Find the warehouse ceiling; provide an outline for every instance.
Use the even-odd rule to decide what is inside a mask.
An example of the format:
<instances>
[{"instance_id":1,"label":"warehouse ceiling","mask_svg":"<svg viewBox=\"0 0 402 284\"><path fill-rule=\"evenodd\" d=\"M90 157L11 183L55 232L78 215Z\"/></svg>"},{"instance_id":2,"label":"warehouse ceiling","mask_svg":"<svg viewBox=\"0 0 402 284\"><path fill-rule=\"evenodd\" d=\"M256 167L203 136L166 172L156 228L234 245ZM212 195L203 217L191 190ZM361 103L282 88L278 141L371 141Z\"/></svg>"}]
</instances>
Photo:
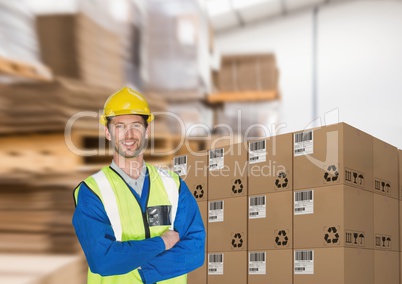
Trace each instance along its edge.
<instances>
[{"instance_id":1,"label":"warehouse ceiling","mask_svg":"<svg viewBox=\"0 0 402 284\"><path fill-rule=\"evenodd\" d=\"M215 32L219 32L237 28L259 21L284 16L304 10L312 9L317 6L325 5L334 3L345 2L350 2L355 0L205 0L205 8L207 12L212 26Z\"/></svg>"}]
</instances>

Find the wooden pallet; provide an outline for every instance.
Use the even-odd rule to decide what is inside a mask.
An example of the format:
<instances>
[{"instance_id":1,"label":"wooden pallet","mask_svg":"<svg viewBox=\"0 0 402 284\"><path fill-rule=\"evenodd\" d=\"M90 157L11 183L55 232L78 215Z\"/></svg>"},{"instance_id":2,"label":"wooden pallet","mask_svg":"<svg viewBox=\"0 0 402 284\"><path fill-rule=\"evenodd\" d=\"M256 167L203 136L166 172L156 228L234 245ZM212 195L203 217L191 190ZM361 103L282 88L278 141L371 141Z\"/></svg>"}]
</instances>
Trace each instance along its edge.
<instances>
[{"instance_id":1,"label":"wooden pallet","mask_svg":"<svg viewBox=\"0 0 402 284\"><path fill-rule=\"evenodd\" d=\"M43 81L51 81L53 77L50 69L44 65L34 64L27 63L2 57L0 57L0 74L11 76L26 78L38 80Z\"/></svg>"}]
</instances>

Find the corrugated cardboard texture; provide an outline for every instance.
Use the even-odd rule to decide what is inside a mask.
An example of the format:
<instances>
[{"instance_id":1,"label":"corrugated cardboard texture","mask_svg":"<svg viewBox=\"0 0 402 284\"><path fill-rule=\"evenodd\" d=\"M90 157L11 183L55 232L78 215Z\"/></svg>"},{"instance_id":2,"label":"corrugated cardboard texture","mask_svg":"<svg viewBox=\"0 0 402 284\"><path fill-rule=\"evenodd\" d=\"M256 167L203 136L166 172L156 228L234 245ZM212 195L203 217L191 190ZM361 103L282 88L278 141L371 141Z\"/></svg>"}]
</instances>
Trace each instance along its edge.
<instances>
[{"instance_id":1,"label":"corrugated cardboard texture","mask_svg":"<svg viewBox=\"0 0 402 284\"><path fill-rule=\"evenodd\" d=\"M220 148L211 149L209 152L221 149L223 149L223 168L219 169L211 170L212 165L211 162L211 155L209 155L210 159L208 165L209 165L208 176L208 199L211 200L243 196L247 196L247 146L244 142Z\"/></svg>"},{"instance_id":2,"label":"corrugated cardboard texture","mask_svg":"<svg viewBox=\"0 0 402 284\"><path fill-rule=\"evenodd\" d=\"M208 192L207 174L208 172L208 151L201 151L194 154L186 154L175 158L186 157L186 168L182 170L179 174L181 178L185 181L189 189L197 201L198 202L205 201L207 200Z\"/></svg>"},{"instance_id":3,"label":"corrugated cardboard texture","mask_svg":"<svg viewBox=\"0 0 402 284\"><path fill-rule=\"evenodd\" d=\"M388 251L384 251L374 250L374 284L400 284L399 273L400 266L399 257L399 252Z\"/></svg>"},{"instance_id":4,"label":"corrugated cardboard texture","mask_svg":"<svg viewBox=\"0 0 402 284\"><path fill-rule=\"evenodd\" d=\"M392 198L399 199L398 172L398 153L397 148L374 137L373 138L373 171L374 185L373 183L374 192L380 194L392 197Z\"/></svg>"},{"instance_id":5,"label":"corrugated cardboard texture","mask_svg":"<svg viewBox=\"0 0 402 284\"><path fill-rule=\"evenodd\" d=\"M399 201L395 199L385 196L374 194L374 235L375 239L374 248L380 250L384 250L399 251Z\"/></svg>"},{"instance_id":6,"label":"corrugated cardboard texture","mask_svg":"<svg viewBox=\"0 0 402 284\"><path fill-rule=\"evenodd\" d=\"M264 193L277 192L292 190L293 186L293 182L292 178L293 174L292 170L293 156L293 136L291 133L282 135L275 136L262 140L249 141L249 154L248 161L249 159L248 183L249 195L264 194ZM265 161L256 163L250 162L250 158L262 160L261 157L257 157L254 155L250 155L250 147L256 146L256 142L260 141L265 141L265 148L266 150Z\"/></svg>"},{"instance_id":7,"label":"corrugated cardboard texture","mask_svg":"<svg viewBox=\"0 0 402 284\"><path fill-rule=\"evenodd\" d=\"M250 274L250 270L248 276L248 284L291 284L293 280L293 252L290 248L285 250L275 250L257 251L266 253L266 274Z\"/></svg>"},{"instance_id":8,"label":"corrugated cardboard texture","mask_svg":"<svg viewBox=\"0 0 402 284\"><path fill-rule=\"evenodd\" d=\"M189 273L188 272L187 283L190 284L207 284L207 271L208 261L207 254L205 254L205 260L203 265L195 270Z\"/></svg>"},{"instance_id":9,"label":"corrugated cardboard texture","mask_svg":"<svg viewBox=\"0 0 402 284\"><path fill-rule=\"evenodd\" d=\"M373 163L372 152L373 142L371 136L359 130L344 123L337 124L323 127L313 130L313 153L306 155L294 156L293 161L294 179L293 183L294 189L301 189L315 187L327 186L337 184L346 184L371 191L373 186L372 177ZM294 134L303 133L303 131L299 131Z\"/></svg>"},{"instance_id":10,"label":"corrugated cardboard texture","mask_svg":"<svg viewBox=\"0 0 402 284\"><path fill-rule=\"evenodd\" d=\"M208 233L208 202L206 201L202 201L197 203L200 211L204 226L206 233L206 237ZM207 240L205 240L205 251L207 251Z\"/></svg>"},{"instance_id":11,"label":"corrugated cardboard texture","mask_svg":"<svg viewBox=\"0 0 402 284\"><path fill-rule=\"evenodd\" d=\"M294 215L294 243L294 248L340 247L343 246L349 246L373 249L374 244L373 227L373 216L374 212L373 205L373 199L374 193L363 190L353 187L342 185L322 187L313 190L314 210L313 214Z\"/></svg>"},{"instance_id":12,"label":"corrugated cardboard texture","mask_svg":"<svg viewBox=\"0 0 402 284\"><path fill-rule=\"evenodd\" d=\"M248 210L247 205L248 200L246 196L242 197L224 199L223 210L223 222L208 222L208 252L219 252L242 251L247 250L247 214ZM211 212L209 209L209 216L211 216ZM209 201L209 207L212 201Z\"/></svg>"},{"instance_id":13,"label":"corrugated cardboard texture","mask_svg":"<svg viewBox=\"0 0 402 284\"><path fill-rule=\"evenodd\" d=\"M223 253L223 275L214 275L208 274L208 284L225 284L229 283L234 284L243 284L247 283L247 254L246 250L241 252L227 252Z\"/></svg>"},{"instance_id":14,"label":"corrugated cardboard texture","mask_svg":"<svg viewBox=\"0 0 402 284\"><path fill-rule=\"evenodd\" d=\"M402 241L402 209L401 211L402 207L402 200L398 202L399 204L399 242L400 244L399 251L402 251L402 245L401 247Z\"/></svg>"},{"instance_id":15,"label":"corrugated cardboard texture","mask_svg":"<svg viewBox=\"0 0 402 284\"><path fill-rule=\"evenodd\" d=\"M355 284L359 283L370 284L374 284L374 252L370 249L344 248L319 248L314 250L314 274L306 275L294 274L294 284L310 284L314 283L337 284Z\"/></svg>"},{"instance_id":16,"label":"corrugated cardboard texture","mask_svg":"<svg viewBox=\"0 0 402 284\"><path fill-rule=\"evenodd\" d=\"M398 150L399 164L398 162L399 174L399 181L398 179L399 186L399 190L400 194L399 199L402 200L402 150Z\"/></svg>"},{"instance_id":17,"label":"corrugated cardboard texture","mask_svg":"<svg viewBox=\"0 0 402 284\"><path fill-rule=\"evenodd\" d=\"M248 250L263 250L286 249L292 248L293 237L293 194L290 190L285 192L271 193L265 194L265 208L266 212L264 218L255 218L249 214L248 225ZM252 207L256 207L250 205L250 198L249 200L249 211ZM260 197L258 195L249 198Z\"/></svg>"}]
</instances>

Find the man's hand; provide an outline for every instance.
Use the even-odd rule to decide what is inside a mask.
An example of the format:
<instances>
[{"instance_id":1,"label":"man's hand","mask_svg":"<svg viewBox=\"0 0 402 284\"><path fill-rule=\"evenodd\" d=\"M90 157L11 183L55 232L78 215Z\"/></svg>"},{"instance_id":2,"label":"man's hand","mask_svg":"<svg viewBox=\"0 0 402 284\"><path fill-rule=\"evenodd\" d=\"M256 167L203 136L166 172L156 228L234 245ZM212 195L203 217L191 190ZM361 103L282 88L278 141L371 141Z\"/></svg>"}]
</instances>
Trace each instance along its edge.
<instances>
[{"instance_id":1,"label":"man's hand","mask_svg":"<svg viewBox=\"0 0 402 284\"><path fill-rule=\"evenodd\" d=\"M180 239L179 235L176 231L170 230L168 230L161 235L161 236L165 244L165 249L168 250L172 248Z\"/></svg>"}]
</instances>

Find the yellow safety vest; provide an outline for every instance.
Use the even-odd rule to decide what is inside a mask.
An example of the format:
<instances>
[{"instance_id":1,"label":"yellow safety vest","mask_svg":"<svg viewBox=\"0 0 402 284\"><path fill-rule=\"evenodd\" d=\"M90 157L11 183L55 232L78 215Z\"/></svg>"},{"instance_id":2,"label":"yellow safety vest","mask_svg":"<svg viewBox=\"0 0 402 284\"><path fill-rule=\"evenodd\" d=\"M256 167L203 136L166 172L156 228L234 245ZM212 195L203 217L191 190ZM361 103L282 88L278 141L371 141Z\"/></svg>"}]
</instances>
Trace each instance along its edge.
<instances>
[{"instance_id":1,"label":"yellow safety vest","mask_svg":"<svg viewBox=\"0 0 402 284\"><path fill-rule=\"evenodd\" d=\"M108 166L104 167L97 173L87 178L85 182L90 188L102 201L111 224L117 241L140 240L151 237L160 236L167 230L173 227L174 219L176 214L177 208L180 181L177 175L171 172L146 164L149 173L150 187L147 208L164 205L171 205L171 225L160 225L145 227L141 208L131 191L121 177L117 174ZM137 269L125 274L112 276L102 276L92 272L88 268L88 284L141 284L143 283ZM187 275L185 274L180 276L159 282L161 284L187 284ZM79 186L75 191L75 198L77 204L78 198Z\"/></svg>"}]
</instances>

